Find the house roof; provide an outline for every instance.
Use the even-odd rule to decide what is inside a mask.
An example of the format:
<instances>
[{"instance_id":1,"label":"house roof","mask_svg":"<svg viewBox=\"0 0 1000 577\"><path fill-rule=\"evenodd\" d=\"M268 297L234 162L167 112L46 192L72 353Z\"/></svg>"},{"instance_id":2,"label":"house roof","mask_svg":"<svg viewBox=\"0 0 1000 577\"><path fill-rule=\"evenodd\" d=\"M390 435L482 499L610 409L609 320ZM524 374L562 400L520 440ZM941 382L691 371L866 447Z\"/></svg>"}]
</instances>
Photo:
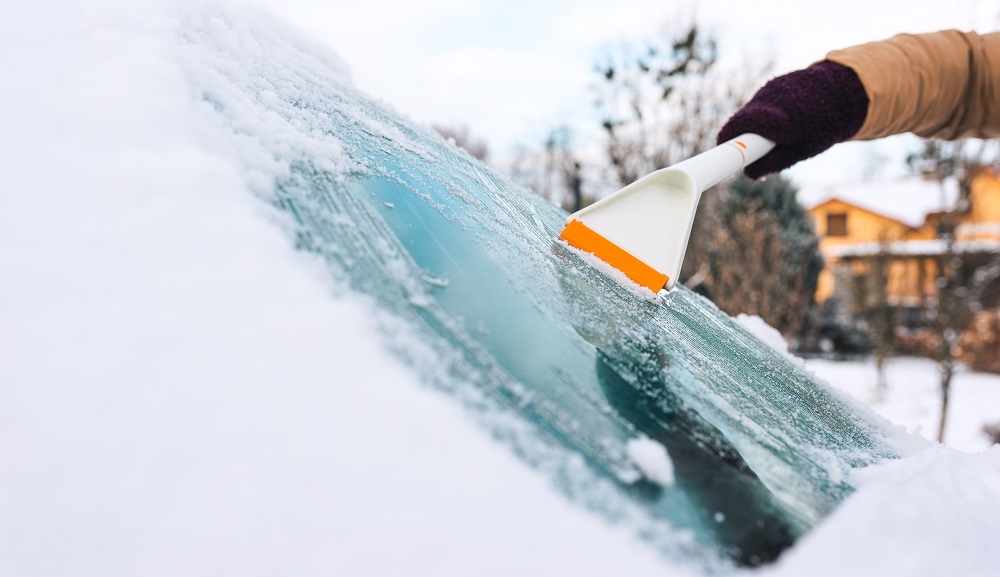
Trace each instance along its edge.
<instances>
[{"instance_id":1,"label":"house roof","mask_svg":"<svg viewBox=\"0 0 1000 577\"><path fill-rule=\"evenodd\" d=\"M953 208L958 200L958 187L955 181L947 181L943 184L924 180L918 177L907 177L898 179L848 183L842 183L829 186L822 191L808 207L810 210L831 200L839 200L878 214L894 219L914 228L920 227L928 214Z\"/></svg>"}]
</instances>

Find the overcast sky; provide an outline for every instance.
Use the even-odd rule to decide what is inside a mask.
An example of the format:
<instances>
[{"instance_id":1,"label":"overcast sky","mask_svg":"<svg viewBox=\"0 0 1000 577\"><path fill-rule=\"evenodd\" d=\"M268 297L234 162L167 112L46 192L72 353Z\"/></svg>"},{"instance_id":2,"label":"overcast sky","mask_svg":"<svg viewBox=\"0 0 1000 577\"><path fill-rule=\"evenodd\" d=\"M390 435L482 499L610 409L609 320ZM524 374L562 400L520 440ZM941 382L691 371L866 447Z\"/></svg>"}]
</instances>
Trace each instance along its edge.
<instances>
[{"instance_id":1,"label":"overcast sky","mask_svg":"<svg viewBox=\"0 0 1000 577\"><path fill-rule=\"evenodd\" d=\"M720 55L733 66L747 59L772 59L775 75L802 67L822 58L828 51L905 32L924 32L947 28L984 31L1000 29L1000 0L841 0L832 4L774 0L736 1L710 0L551 0L260 0L275 12L303 28L333 48L349 65L356 85L417 122L467 126L472 134L486 140L494 157L511 156L518 144L538 147L550 129L564 123L575 128L576 145L584 148L600 138L596 125L589 89L595 62L609 47L650 37L673 23L675 28L695 20L720 39ZM793 169L792 176L808 189L839 180L857 179L876 156L897 157L912 141L906 137L874 145L845 145ZM899 170L895 158L885 171Z\"/></svg>"}]
</instances>

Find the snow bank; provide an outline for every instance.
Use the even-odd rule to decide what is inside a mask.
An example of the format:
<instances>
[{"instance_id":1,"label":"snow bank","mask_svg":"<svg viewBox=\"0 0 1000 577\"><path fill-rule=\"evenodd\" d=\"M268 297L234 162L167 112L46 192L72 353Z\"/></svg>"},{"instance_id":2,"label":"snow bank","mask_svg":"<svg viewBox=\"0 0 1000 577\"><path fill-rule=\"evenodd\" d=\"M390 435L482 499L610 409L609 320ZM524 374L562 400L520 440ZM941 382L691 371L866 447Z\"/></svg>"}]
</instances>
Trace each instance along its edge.
<instances>
[{"instance_id":1,"label":"snow bank","mask_svg":"<svg viewBox=\"0 0 1000 577\"><path fill-rule=\"evenodd\" d=\"M932 445L907 459L861 472L861 489L791 550L768 575L927 575L993 575L1000 558L991 537L998 531L1000 499L1000 446L990 446L980 429L983 423L1000 420L1000 377L959 371L954 376L945 445ZM888 360L886 370L889 387L882 399L875 399L876 373L872 362L836 362L814 359L807 361L807 368L838 389L850 395L896 425L929 440L935 439L940 403L936 365L928 359L896 358Z\"/></svg>"},{"instance_id":2,"label":"snow bank","mask_svg":"<svg viewBox=\"0 0 1000 577\"><path fill-rule=\"evenodd\" d=\"M280 217L256 196L283 167L272 158L256 157L206 114L207 105L187 84L175 30L195 18L226 40L228 27L267 18L252 8L225 2L67 2L11 5L3 10L0 98L0 429L0 574L7 576L336 574L520 575L525 574L663 574L663 560L638 540L565 501L542 475L530 470L467 418L453 401L419 386L415 373L383 349L370 302L332 285L318 263L294 248L279 226Z\"/></svg>"},{"instance_id":3,"label":"snow bank","mask_svg":"<svg viewBox=\"0 0 1000 577\"><path fill-rule=\"evenodd\" d=\"M887 465L876 466L857 474L861 488L792 548L773 566L759 571L762 575L785 576L901 575L930 577L939 575L992 576L1000 560L993 538L1000 529L1000 446L994 446L978 454L967 454L935 444L915 455ZM875 372L869 363L839 363L819 360L805 361L790 354L782 336L758 317L741 314L734 318L742 327L794 363L813 372L839 390L854 396L860 411L867 401L875 412L908 431L933 439L940 407L936 367L932 361L921 359L891 359L886 368L890 386L885 399L874 402ZM945 442L968 451L981 451L989 445L979 429L987 416L996 414L1000 378L959 372L954 376L949 431Z\"/></svg>"},{"instance_id":4,"label":"snow bank","mask_svg":"<svg viewBox=\"0 0 1000 577\"><path fill-rule=\"evenodd\" d=\"M818 527L808 534L773 567L760 573L769 576L907 575L912 576L960 575L970 577L995 575L1000 559L995 537L1000 531L1000 446L974 456L937 446L904 460L868 472L869 479L862 489L846 502Z\"/></svg>"}]
</instances>

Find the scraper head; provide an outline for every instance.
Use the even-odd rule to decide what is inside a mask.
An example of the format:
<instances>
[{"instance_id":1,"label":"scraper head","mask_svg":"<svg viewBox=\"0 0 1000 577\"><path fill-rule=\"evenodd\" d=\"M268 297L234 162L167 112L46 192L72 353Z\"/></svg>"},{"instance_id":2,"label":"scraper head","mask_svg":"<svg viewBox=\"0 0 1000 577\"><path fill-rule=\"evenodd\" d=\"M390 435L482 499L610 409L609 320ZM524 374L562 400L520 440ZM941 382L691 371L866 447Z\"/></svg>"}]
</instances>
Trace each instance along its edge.
<instances>
[{"instance_id":1,"label":"scraper head","mask_svg":"<svg viewBox=\"0 0 1000 577\"><path fill-rule=\"evenodd\" d=\"M617 192L569 216L560 238L576 249L592 254L623 274L633 282L654 292L674 287L680 272L701 194L705 190L763 156L773 148L773 142L754 134L745 134L676 165L656 171L634 182Z\"/></svg>"},{"instance_id":2,"label":"scraper head","mask_svg":"<svg viewBox=\"0 0 1000 577\"><path fill-rule=\"evenodd\" d=\"M668 285L669 277L653 268L590 228L579 220L573 218L561 233L559 238L565 241L575 248L594 255L624 274L635 283L647 288L655 293Z\"/></svg>"}]
</instances>

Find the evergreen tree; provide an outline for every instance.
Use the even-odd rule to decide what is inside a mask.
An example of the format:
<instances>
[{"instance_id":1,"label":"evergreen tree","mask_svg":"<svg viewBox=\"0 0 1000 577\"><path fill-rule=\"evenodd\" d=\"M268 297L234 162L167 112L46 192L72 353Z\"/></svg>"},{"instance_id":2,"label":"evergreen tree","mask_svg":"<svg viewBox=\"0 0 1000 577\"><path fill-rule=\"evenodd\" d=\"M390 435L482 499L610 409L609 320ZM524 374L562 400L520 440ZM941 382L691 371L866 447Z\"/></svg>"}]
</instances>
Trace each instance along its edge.
<instances>
[{"instance_id":1,"label":"evergreen tree","mask_svg":"<svg viewBox=\"0 0 1000 577\"><path fill-rule=\"evenodd\" d=\"M706 283L711 299L723 310L730 314L744 313L758 315L789 339L796 339L800 334L813 299L823 261L811 218L797 200L797 190L786 178L775 176L762 181L754 181L740 177L733 181L716 206L714 229L706 253L709 270Z\"/></svg>"}]
</instances>

